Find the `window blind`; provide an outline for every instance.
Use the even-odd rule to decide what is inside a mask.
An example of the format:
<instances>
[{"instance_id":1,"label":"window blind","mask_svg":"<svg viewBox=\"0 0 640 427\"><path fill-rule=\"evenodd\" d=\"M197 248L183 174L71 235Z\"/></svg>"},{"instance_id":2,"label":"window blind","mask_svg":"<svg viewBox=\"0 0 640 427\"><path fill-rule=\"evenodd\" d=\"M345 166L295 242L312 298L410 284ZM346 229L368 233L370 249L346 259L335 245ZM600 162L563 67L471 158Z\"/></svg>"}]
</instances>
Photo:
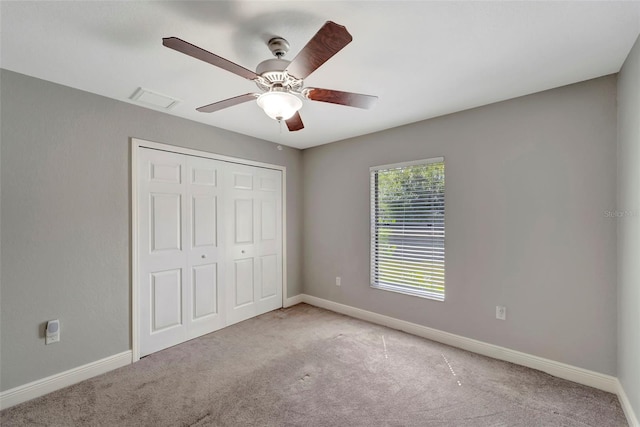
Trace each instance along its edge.
<instances>
[{"instance_id":1,"label":"window blind","mask_svg":"<svg viewBox=\"0 0 640 427\"><path fill-rule=\"evenodd\" d=\"M444 157L414 162L374 167L370 169L371 187L371 287L400 292L444 301L445 283L445 187Z\"/></svg>"}]
</instances>

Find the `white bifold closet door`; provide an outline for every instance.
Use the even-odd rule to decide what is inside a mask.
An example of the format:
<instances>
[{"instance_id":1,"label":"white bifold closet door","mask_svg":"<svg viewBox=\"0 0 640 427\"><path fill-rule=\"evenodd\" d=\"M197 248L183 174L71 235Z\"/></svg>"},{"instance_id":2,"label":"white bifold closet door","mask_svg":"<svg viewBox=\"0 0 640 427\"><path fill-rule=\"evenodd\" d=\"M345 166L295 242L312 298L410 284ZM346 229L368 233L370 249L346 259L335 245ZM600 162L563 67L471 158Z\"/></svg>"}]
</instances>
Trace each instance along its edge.
<instances>
[{"instance_id":1,"label":"white bifold closet door","mask_svg":"<svg viewBox=\"0 0 640 427\"><path fill-rule=\"evenodd\" d=\"M144 148L139 148L138 167L138 298L140 357L282 306L282 171Z\"/></svg>"},{"instance_id":2,"label":"white bifold closet door","mask_svg":"<svg viewBox=\"0 0 640 427\"><path fill-rule=\"evenodd\" d=\"M225 250L227 263L226 278L226 302L225 307L228 324L234 323L282 307L282 222L281 175L280 171L235 164L228 165L224 208L227 230L225 241Z\"/></svg>"}]
</instances>

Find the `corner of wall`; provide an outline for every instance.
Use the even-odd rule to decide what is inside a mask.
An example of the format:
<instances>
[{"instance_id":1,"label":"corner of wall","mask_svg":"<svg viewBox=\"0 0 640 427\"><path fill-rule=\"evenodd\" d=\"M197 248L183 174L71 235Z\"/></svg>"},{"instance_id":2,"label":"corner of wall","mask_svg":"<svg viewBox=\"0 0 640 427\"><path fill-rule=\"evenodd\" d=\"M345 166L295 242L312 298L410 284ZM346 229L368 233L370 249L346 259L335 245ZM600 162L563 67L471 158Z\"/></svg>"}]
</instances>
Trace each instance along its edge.
<instances>
[{"instance_id":1,"label":"corner of wall","mask_svg":"<svg viewBox=\"0 0 640 427\"><path fill-rule=\"evenodd\" d=\"M618 315L617 342L617 374L619 382L618 394L623 408L631 426L639 426L637 414L640 414L640 348L640 338L637 332L637 326L640 322L640 266L637 262L640 252L640 36L631 50L618 75L617 88L617 121L618 125L617 156L617 198L616 202L617 236L617 311Z\"/></svg>"}]
</instances>

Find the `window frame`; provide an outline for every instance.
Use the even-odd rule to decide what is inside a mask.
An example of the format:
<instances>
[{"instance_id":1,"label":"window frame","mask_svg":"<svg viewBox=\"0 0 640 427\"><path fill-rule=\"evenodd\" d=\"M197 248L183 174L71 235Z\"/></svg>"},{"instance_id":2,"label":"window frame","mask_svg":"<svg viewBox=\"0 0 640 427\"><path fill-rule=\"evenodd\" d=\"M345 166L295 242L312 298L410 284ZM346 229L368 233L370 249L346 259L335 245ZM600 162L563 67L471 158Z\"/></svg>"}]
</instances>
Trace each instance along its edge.
<instances>
[{"instance_id":1,"label":"window frame","mask_svg":"<svg viewBox=\"0 0 640 427\"><path fill-rule=\"evenodd\" d=\"M446 166L443 180L445 185L444 190L443 221L443 246L442 250L443 260L443 288L442 293L419 288L413 285L405 285L386 283L378 283L376 271L379 264L378 247L379 236L376 234L378 197L378 172L386 170L397 169L403 169L415 166L424 166L435 163L442 163L445 167L445 157L437 157L405 162L373 166L369 168L370 192L370 285L372 288L405 294L442 302L445 300L446 267L446 262L444 258L446 251L446 240L445 236L446 222L444 214L446 213Z\"/></svg>"}]
</instances>

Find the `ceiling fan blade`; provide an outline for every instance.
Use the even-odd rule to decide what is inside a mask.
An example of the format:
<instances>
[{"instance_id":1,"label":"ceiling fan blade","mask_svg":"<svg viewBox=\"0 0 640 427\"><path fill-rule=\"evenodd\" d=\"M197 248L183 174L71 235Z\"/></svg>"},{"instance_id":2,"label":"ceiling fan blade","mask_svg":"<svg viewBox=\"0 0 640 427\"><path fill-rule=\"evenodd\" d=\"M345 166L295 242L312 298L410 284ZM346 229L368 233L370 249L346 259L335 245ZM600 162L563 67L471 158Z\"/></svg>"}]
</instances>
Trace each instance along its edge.
<instances>
[{"instance_id":1,"label":"ceiling fan blade","mask_svg":"<svg viewBox=\"0 0 640 427\"><path fill-rule=\"evenodd\" d=\"M252 71L214 54L201 48L176 37L169 37L167 38L163 38L163 45L170 48L223 69L250 80L254 80L258 77L257 74Z\"/></svg>"},{"instance_id":2,"label":"ceiling fan blade","mask_svg":"<svg viewBox=\"0 0 640 427\"><path fill-rule=\"evenodd\" d=\"M318 101L336 104L366 109L372 108L375 104L378 98L377 96L367 95L326 89L314 88L305 88L302 94L307 98L314 101Z\"/></svg>"},{"instance_id":3,"label":"ceiling fan blade","mask_svg":"<svg viewBox=\"0 0 640 427\"><path fill-rule=\"evenodd\" d=\"M288 126L289 131L297 131L303 129L304 127L301 117L298 111L292 117L286 120L287 128Z\"/></svg>"},{"instance_id":4,"label":"ceiling fan blade","mask_svg":"<svg viewBox=\"0 0 640 427\"><path fill-rule=\"evenodd\" d=\"M339 25L331 21L327 21L290 63L286 70L288 74L299 79L304 79L352 41L352 37L344 26Z\"/></svg>"},{"instance_id":5,"label":"ceiling fan blade","mask_svg":"<svg viewBox=\"0 0 640 427\"><path fill-rule=\"evenodd\" d=\"M233 106L253 100L254 100L260 95L253 93L246 94L224 100L220 101L197 108L197 111L202 112L209 113Z\"/></svg>"}]
</instances>

